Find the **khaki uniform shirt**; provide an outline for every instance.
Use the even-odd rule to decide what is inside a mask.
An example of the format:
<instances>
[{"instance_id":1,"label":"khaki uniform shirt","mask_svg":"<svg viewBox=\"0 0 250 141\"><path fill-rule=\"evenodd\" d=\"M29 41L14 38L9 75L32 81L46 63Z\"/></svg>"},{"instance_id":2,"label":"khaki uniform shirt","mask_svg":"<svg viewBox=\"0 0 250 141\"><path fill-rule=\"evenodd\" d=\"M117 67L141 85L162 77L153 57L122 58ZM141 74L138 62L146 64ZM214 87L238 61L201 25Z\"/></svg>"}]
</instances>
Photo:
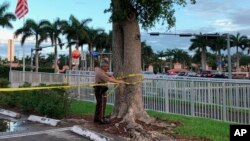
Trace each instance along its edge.
<instances>
[{"instance_id":1,"label":"khaki uniform shirt","mask_svg":"<svg viewBox=\"0 0 250 141\"><path fill-rule=\"evenodd\" d=\"M97 67L95 69L95 83L107 83L109 79L110 76L103 70L101 68Z\"/></svg>"}]
</instances>

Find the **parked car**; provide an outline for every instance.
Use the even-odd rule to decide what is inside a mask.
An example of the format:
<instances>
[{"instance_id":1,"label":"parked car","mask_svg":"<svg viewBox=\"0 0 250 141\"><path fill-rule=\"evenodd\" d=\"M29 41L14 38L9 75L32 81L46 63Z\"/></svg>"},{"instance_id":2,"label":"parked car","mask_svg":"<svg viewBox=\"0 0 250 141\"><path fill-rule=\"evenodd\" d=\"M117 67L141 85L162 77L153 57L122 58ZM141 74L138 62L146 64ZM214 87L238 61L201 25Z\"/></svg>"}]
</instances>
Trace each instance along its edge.
<instances>
[{"instance_id":1,"label":"parked car","mask_svg":"<svg viewBox=\"0 0 250 141\"><path fill-rule=\"evenodd\" d=\"M212 78L227 78L229 77L224 74L215 74L215 76L214 74Z\"/></svg>"},{"instance_id":2,"label":"parked car","mask_svg":"<svg viewBox=\"0 0 250 141\"><path fill-rule=\"evenodd\" d=\"M223 73L217 70L205 70L200 73L200 77L212 77L216 75L220 75Z\"/></svg>"}]
</instances>

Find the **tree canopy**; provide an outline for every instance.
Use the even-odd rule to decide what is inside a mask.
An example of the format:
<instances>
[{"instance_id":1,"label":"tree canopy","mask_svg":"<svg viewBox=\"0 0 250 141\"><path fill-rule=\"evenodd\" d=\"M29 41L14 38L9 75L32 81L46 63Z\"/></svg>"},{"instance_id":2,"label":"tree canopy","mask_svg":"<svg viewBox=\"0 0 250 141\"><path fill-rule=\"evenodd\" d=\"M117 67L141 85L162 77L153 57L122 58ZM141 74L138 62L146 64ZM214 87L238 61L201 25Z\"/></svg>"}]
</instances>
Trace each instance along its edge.
<instances>
[{"instance_id":1,"label":"tree canopy","mask_svg":"<svg viewBox=\"0 0 250 141\"><path fill-rule=\"evenodd\" d=\"M135 17L136 15L138 22L143 26L141 27L146 29L154 26L156 22L160 22L161 21L164 25L167 21L168 28L174 27L176 19L174 15L175 11L174 6L177 5L183 6L187 5L186 0L153 0L155 1L149 0L126 0L122 1L112 0L110 7L110 8L105 10L105 12L112 12L112 15L110 19L112 21L123 21L130 18L130 17L134 16L134 13L136 13ZM116 4L123 8L121 9L114 8ZM196 0L190 0L192 4L196 4Z\"/></svg>"}]
</instances>

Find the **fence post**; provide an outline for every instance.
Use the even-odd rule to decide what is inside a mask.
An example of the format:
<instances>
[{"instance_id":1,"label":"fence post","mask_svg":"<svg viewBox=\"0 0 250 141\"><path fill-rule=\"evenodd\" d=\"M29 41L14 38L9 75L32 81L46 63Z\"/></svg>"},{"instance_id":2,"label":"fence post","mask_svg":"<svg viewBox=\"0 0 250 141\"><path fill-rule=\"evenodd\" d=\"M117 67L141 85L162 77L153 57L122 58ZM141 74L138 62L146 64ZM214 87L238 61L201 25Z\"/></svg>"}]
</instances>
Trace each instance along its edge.
<instances>
[{"instance_id":1,"label":"fence post","mask_svg":"<svg viewBox=\"0 0 250 141\"><path fill-rule=\"evenodd\" d=\"M222 85L223 89L223 101L222 99L223 103L223 120L226 121L227 120L226 115L226 89L225 82L223 82L223 87Z\"/></svg>"},{"instance_id":2,"label":"fence post","mask_svg":"<svg viewBox=\"0 0 250 141\"><path fill-rule=\"evenodd\" d=\"M190 98L191 102L190 100L191 104L191 116L195 116L195 90L194 81L191 81L191 91L190 96L191 94L191 100Z\"/></svg>"},{"instance_id":3,"label":"fence post","mask_svg":"<svg viewBox=\"0 0 250 141\"><path fill-rule=\"evenodd\" d=\"M49 83L52 84L53 84L52 78L54 74L49 74Z\"/></svg>"},{"instance_id":4,"label":"fence post","mask_svg":"<svg viewBox=\"0 0 250 141\"><path fill-rule=\"evenodd\" d=\"M80 75L78 74L76 74L77 84L77 91L79 101L80 99L80 85L79 87L80 83Z\"/></svg>"},{"instance_id":5,"label":"fence post","mask_svg":"<svg viewBox=\"0 0 250 141\"><path fill-rule=\"evenodd\" d=\"M164 86L163 90L165 97L165 112L168 113L169 113L169 92L168 94L169 90L169 81L167 80L165 80L165 88Z\"/></svg>"},{"instance_id":6,"label":"fence post","mask_svg":"<svg viewBox=\"0 0 250 141\"><path fill-rule=\"evenodd\" d=\"M11 69L9 72L9 77L10 87L12 87L13 81L14 83L12 76L13 78L12 71Z\"/></svg>"},{"instance_id":7,"label":"fence post","mask_svg":"<svg viewBox=\"0 0 250 141\"><path fill-rule=\"evenodd\" d=\"M235 105L236 107L240 107L239 101L240 97L239 99L240 95L240 91L239 93L240 89L240 88L239 84L235 84L236 88L235 87L236 92L235 97L236 102L235 100Z\"/></svg>"},{"instance_id":8,"label":"fence post","mask_svg":"<svg viewBox=\"0 0 250 141\"><path fill-rule=\"evenodd\" d=\"M43 83L42 82L42 74L37 72L37 73L39 76L39 84Z\"/></svg>"}]
</instances>

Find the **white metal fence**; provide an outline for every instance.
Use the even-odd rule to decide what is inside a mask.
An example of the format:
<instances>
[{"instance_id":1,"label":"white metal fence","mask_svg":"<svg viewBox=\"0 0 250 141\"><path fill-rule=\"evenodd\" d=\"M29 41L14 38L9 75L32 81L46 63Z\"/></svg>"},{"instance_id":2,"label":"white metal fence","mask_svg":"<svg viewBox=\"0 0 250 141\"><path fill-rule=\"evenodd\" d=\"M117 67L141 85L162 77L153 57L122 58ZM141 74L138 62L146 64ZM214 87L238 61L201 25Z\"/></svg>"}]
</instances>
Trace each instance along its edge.
<instances>
[{"instance_id":1,"label":"white metal fence","mask_svg":"<svg viewBox=\"0 0 250 141\"><path fill-rule=\"evenodd\" d=\"M246 80L215 79L194 78L186 77L168 77L164 78L146 78L142 84L143 99L145 108L146 109L168 113L197 117L201 117L246 124L250 124L250 81ZM69 83L71 85L77 85L81 84L94 83L94 73L92 72L69 71L65 74L37 73L25 72L25 81L36 84L42 83L49 84ZM92 87L79 87L70 89L71 96L78 99L90 101L95 101L95 99ZM16 87L23 83L22 72L12 71L10 77L11 86ZM111 91L111 94L108 99L108 103L113 104L114 102L114 91ZM112 86L108 87L112 90Z\"/></svg>"}]
</instances>

